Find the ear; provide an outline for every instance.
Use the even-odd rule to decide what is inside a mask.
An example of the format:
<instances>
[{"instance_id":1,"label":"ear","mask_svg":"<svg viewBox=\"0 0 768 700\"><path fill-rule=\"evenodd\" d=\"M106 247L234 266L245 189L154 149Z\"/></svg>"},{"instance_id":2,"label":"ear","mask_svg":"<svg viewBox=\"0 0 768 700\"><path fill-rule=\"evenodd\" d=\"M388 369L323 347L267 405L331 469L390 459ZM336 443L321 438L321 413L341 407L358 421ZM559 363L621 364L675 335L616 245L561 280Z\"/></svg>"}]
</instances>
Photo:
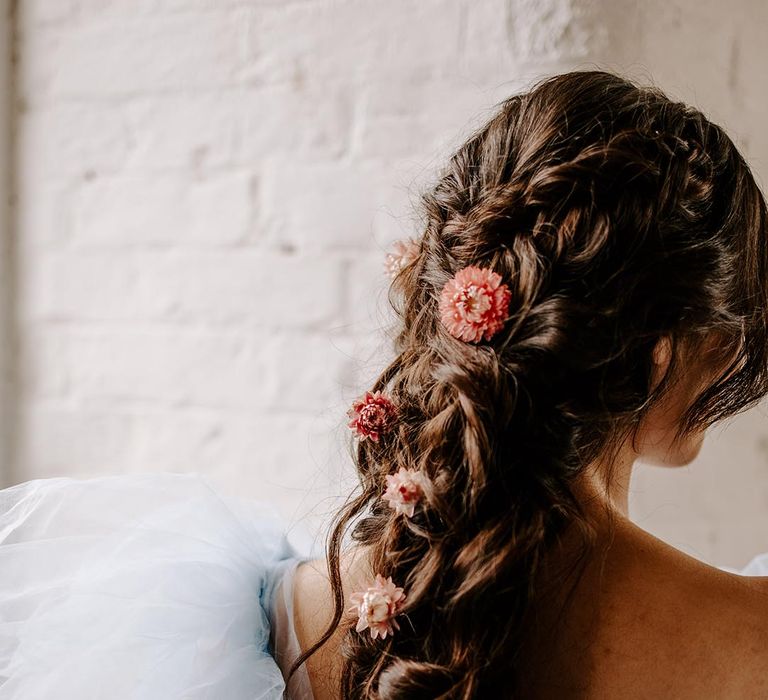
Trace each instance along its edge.
<instances>
[{"instance_id":1,"label":"ear","mask_svg":"<svg viewBox=\"0 0 768 700\"><path fill-rule=\"evenodd\" d=\"M653 356L654 362L660 369L665 370L668 365L671 358L671 341L669 335L663 335L657 341L653 351Z\"/></svg>"},{"instance_id":2,"label":"ear","mask_svg":"<svg viewBox=\"0 0 768 700\"><path fill-rule=\"evenodd\" d=\"M652 355L654 363L652 381L652 389L654 389L666 372L670 362L672 350L671 340L668 335L662 335L656 343Z\"/></svg>"}]
</instances>

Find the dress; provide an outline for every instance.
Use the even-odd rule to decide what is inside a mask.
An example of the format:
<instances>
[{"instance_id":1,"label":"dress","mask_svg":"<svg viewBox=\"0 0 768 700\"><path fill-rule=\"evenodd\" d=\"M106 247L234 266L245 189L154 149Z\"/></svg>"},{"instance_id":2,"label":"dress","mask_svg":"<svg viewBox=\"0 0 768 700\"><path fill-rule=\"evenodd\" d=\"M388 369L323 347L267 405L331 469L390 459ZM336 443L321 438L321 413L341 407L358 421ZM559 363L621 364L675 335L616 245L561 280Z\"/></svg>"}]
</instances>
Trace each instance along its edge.
<instances>
[{"instance_id":1,"label":"dress","mask_svg":"<svg viewBox=\"0 0 768 700\"><path fill-rule=\"evenodd\" d=\"M293 625L292 582L298 564L322 554L295 548L286 535L287 524L267 500L223 497L201 475L176 473L146 473L77 479L61 477L33 480L0 491L0 699L5 700L182 700L311 700L312 694L304 665L292 678L287 689L283 676L299 652Z\"/></svg>"},{"instance_id":2,"label":"dress","mask_svg":"<svg viewBox=\"0 0 768 700\"><path fill-rule=\"evenodd\" d=\"M293 579L300 563L323 555L307 546L302 551L287 540L286 523L267 500L223 497L201 475L176 473L148 473L77 479L63 477L30 481L0 491L0 700L313 700L305 665L286 684L284 676L300 651L293 624ZM725 569L743 575L768 576L768 554L763 554L742 570Z\"/></svg>"}]
</instances>

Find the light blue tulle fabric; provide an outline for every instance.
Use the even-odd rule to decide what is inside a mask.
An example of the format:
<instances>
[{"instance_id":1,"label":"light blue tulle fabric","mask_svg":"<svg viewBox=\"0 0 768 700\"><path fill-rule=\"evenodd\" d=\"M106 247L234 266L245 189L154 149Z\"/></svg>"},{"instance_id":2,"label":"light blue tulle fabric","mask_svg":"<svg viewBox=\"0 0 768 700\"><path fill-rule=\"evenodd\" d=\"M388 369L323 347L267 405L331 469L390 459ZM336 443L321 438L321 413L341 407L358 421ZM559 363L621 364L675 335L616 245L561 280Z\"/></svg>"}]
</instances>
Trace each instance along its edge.
<instances>
[{"instance_id":1,"label":"light blue tulle fabric","mask_svg":"<svg viewBox=\"0 0 768 700\"><path fill-rule=\"evenodd\" d=\"M88 699L184 700L269 700L282 698L286 683L269 647L270 624L267 609L286 564L309 555L294 548L285 535L285 522L267 501L221 497L203 477L191 474L155 473L107 476L88 479L53 478L26 482L0 491L0 696L1 700Z\"/></svg>"}]
</instances>

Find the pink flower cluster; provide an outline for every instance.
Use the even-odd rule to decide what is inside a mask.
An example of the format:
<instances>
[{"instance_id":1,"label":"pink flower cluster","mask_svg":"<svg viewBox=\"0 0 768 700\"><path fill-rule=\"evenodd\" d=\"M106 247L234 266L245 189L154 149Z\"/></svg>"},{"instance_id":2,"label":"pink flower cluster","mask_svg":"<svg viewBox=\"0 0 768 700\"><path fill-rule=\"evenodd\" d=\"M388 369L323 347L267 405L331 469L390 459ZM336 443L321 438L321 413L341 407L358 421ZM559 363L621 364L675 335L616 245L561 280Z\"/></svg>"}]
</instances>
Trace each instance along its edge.
<instances>
[{"instance_id":1,"label":"pink flower cluster","mask_svg":"<svg viewBox=\"0 0 768 700\"><path fill-rule=\"evenodd\" d=\"M444 286L440 296L438 307L441 321L450 334L463 341L476 343L484 339L488 340L500 330L508 317L508 310L511 294L509 288L503 283L500 275L491 269L469 266L459 270Z\"/></svg>"},{"instance_id":2,"label":"pink flower cluster","mask_svg":"<svg viewBox=\"0 0 768 700\"><path fill-rule=\"evenodd\" d=\"M407 241L397 240L393 247L393 251L386 255L384 266L388 275L393 278L403 268L415 261L419 253L419 244L410 237Z\"/></svg>"},{"instance_id":3,"label":"pink flower cluster","mask_svg":"<svg viewBox=\"0 0 768 700\"><path fill-rule=\"evenodd\" d=\"M491 269L474 266L469 266L459 270L443 287L438 304L441 322L451 335L467 342L477 343L484 339L488 340L501 330L509 316L510 290L502 281L502 276ZM358 614L356 631L361 632L370 628L372 638L384 638L400 628L395 616L399 614L406 596L403 588L396 586L389 575L386 579L378 572L373 584L351 595L352 607ZM393 428L398 418L398 408L388 396L380 391L367 391L362 397L354 401L347 414L350 419L348 425L361 440L369 439L376 442ZM413 517L416 505L423 497L429 479L422 471L400 467L396 473L386 475L386 488L382 497L397 514ZM394 252L389 254L385 263L386 270L393 277L404 267L413 262L418 254L418 244L410 239L408 243L397 241Z\"/></svg>"},{"instance_id":4,"label":"pink flower cluster","mask_svg":"<svg viewBox=\"0 0 768 700\"><path fill-rule=\"evenodd\" d=\"M366 391L362 397L354 401L346 415L351 419L347 426L362 440L369 439L378 443L382 436L391 431L399 416L399 411L391 399L381 391ZM412 517L416 504L422 496L427 479L423 473L417 470L400 467L394 475L386 475L387 485L383 497L396 512Z\"/></svg>"},{"instance_id":5,"label":"pink flower cluster","mask_svg":"<svg viewBox=\"0 0 768 700\"><path fill-rule=\"evenodd\" d=\"M387 488L384 493L383 497L397 514L401 513L409 517L413 516L416 504L423 495L425 484L427 478L420 470L401 468L393 475L386 475Z\"/></svg>"},{"instance_id":6,"label":"pink flower cluster","mask_svg":"<svg viewBox=\"0 0 768 700\"><path fill-rule=\"evenodd\" d=\"M489 340L500 331L508 318L511 293L507 285L502 283L502 277L492 269L471 265L457 271L444 286L439 297L438 308L441 322L451 335L466 342L478 343L484 339ZM410 238L406 241L400 240L395 242L392 252L387 254L384 265L385 269L393 279L401 269L415 261L419 253L420 247L418 242Z\"/></svg>"},{"instance_id":7,"label":"pink flower cluster","mask_svg":"<svg viewBox=\"0 0 768 700\"><path fill-rule=\"evenodd\" d=\"M349 599L355 604L348 609L357 612L359 616L356 631L360 632L370 628L372 638L376 639L379 635L384 640L388 634L393 635L395 629L400 629L398 622L393 618L400 613L406 597L403 588L395 586L390 575L386 580L382 575L377 573L373 584L367 587L365 591L359 591L352 594Z\"/></svg>"},{"instance_id":8,"label":"pink flower cluster","mask_svg":"<svg viewBox=\"0 0 768 700\"><path fill-rule=\"evenodd\" d=\"M391 399L380 391L371 392L367 391L361 398L354 401L351 408L347 412L347 416L351 419L348 425L362 440L369 439L375 442L379 441L381 436L391 430L398 418L398 411Z\"/></svg>"}]
</instances>

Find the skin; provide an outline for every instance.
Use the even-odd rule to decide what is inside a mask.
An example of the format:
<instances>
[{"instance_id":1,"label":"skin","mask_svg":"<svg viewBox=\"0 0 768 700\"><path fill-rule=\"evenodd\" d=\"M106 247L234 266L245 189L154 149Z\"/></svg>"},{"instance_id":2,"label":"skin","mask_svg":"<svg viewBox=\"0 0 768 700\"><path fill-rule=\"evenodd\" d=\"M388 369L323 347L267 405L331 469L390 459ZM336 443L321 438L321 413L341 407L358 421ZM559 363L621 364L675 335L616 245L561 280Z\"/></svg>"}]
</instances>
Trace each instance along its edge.
<instances>
[{"instance_id":1,"label":"skin","mask_svg":"<svg viewBox=\"0 0 768 700\"><path fill-rule=\"evenodd\" d=\"M596 534L596 545L589 556L580 579L573 581L572 596L566 606L563 572L580 545L575 533L566 535L558 548L550 552L542 567L540 589L555 592L531 605L531 632L522 653L523 685L526 698L692 698L768 698L768 577L744 577L719 570L684 554L634 525L628 516L628 489L636 461L668 466L688 465L699 453L705 436L702 431L675 443L674 435L685 408L714 377L720 363L716 337L684 364L685 372L666 400L654 407L641 426L633 446L629 440L622 445L613 469L599 460L585 470L574 489ZM317 639L331 618L332 600L324 559L300 565L295 582L295 623L300 646L304 649ZM341 658L339 632L306 663L316 700L335 699ZM363 589L373 577L362 549L347 551L341 561L346 611L352 591ZM670 360L669 339L661 338L654 351L654 383L660 379Z\"/></svg>"},{"instance_id":2,"label":"skin","mask_svg":"<svg viewBox=\"0 0 768 700\"><path fill-rule=\"evenodd\" d=\"M296 571L294 581L294 620L297 639L302 650L306 649L318 639L331 621L333 612L333 597L327 573L327 563L324 558L301 563ZM339 697L334 690L339 686L342 631L346 624L342 624L330 639L305 662L315 700L335 700ZM342 553L340 568L344 598L345 615L342 619L342 623L357 619L354 613L347 612L351 606L350 596L355 591L365 589L374 578L365 556L365 550L359 546Z\"/></svg>"}]
</instances>

